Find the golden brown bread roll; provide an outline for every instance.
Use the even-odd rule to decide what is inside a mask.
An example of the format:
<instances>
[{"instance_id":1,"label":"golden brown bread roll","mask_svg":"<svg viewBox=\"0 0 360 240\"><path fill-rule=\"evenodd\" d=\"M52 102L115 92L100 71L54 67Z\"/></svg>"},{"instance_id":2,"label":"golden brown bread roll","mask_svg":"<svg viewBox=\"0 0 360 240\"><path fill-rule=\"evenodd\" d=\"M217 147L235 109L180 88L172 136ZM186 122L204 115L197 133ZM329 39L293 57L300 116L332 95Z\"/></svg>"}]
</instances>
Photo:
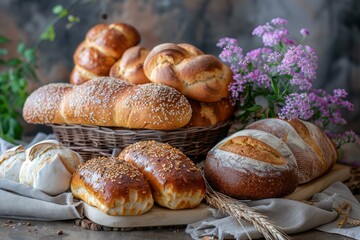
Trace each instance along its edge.
<instances>
[{"instance_id":1,"label":"golden brown bread roll","mask_svg":"<svg viewBox=\"0 0 360 240\"><path fill-rule=\"evenodd\" d=\"M79 166L79 167L73 175L71 182L71 190L74 196L88 204L96 207L106 214L115 216L124 215L140 215L150 210L154 202L149 184L143 175L134 167L130 164L117 158L109 157L98 157L90 160Z\"/></svg>"},{"instance_id":2,"label":"golden brown bread roll","mask_svg":"<svg viewBox=\"0 0 360 240\"><path fill-rule=\"evenodd\" d=\"M319 127L311 123L296 119L288 121L274 118L275 119L266 119L255 122L245 127L248 129L258 129L269 133L279 138L287 144L295 156L299 170L299 182L300 184L308 182L320 176L333 167L337 158L337 152L335 147L331 141Z\"/></svg>"},{"instance_id":3,"label":"golden brown bread roll","mask_svg":"<svg viewBox=\"0 0 360 240\"><path fill-rule=\"evenodd\" d=\"M216 190L232 197L240 199L257 199L278 197L282 197L294 191L298 184L298 177L296 160L293 154L287 145L277 137L263 131L248 129L235 133L221 141L214 147L209 152L206 159L204 168L205 176L212 187Z\"/></svg>"},{"instance_id":4,"label":"golden brown bread roll","mask_svg":"<svg viewBox=\"0 0 360 240\"><path fill-rule=\"evenodd\" d=\"M26 121L30 123L45 124L49 123L64 124L76 124L119 127L153 129L175 129L185 126L191 118L191 107L186 97L173 88L160 84L151 83L139 85L134 85L126 81L108 77L99 77L80 85L62 84L51 84L41 87L32 93L27 99L24 105L23 112L23 116Z\"/></svg>"},{"instance_id":5,"label":"golden brown bread roll","mask_svg":"<svg viewBox=\"0 0 360 240\"><path fill-rule=\"evenodd\" d=\"M223 122L229 119L233 114L235 110L235 106L233 106L228 98L224 98L217 102L209 103L196 101L188 98L190 104L192 108L192 116L189 123L187 125L188 127L207 126L215 125L219 123Z\"/></svg>"},{"instance_id":6,"label":"golden brown bread roll","mask_svg":"<svg viewBox=\"0 0 360 240\"><path fill-rule=\"evenodd\" d=\"M193 99L204 102L216 102L229 96L228 87L232 80L233 74L229 67L222 63L214 56L205 54L200 50L189 44L179 44L165 43L154 47L146 58L144 64L144 71L146 76L153 82L162 83L175 88L186 96Z\"/></svg>"},{"instance_id":7,"label":"golden brown bread roll","mask_svg":"<svg viewBox=\"0 0 360 240\"><path fill-rule=\"evenodd\" d=\"M110 77L114 77L122 79L130 82L134 84L139 84L150 83L150 80L145 76L143 68L143 64L145 59L149 52L149 50L139 46L135 46L130 48L125 51L120 59L111 67L110 72Z\"/></svg>"},{"instance_id":8,"label":"golden brown bread roll","mask_svg":"<svg viewBox=\"0 0 360 240\"><path fill-rule=\"evenodd\" d=\"M136 45L140 42L140 35L136 29L132 26L124 23L114 23L109 25L103 24L98 24L89 30L84 41L77 47L73 56L75 65L70 76L70 83L75 84L81 84L95 77L104 76L108 76L111 66L119 59L126 49Z\"/></svg>"},{"instance_id":9,"label":"golden brown bread roll","mask_svg":"<svg viewBox=\"0 0 360 240\"><path fill-rule=\"evenodd\" d=\"M184 155L181 151L167 144L154 141L142 141L130 145L127 147L120 153L119 158L124 160L130 163L141 171L148 180L151 186L155 202L160 205L172 209L178 209L193 208L198 206L204 197L205 193L205 185L204 180L200 171L191 160Z\"/></svg>"}]
</instances>

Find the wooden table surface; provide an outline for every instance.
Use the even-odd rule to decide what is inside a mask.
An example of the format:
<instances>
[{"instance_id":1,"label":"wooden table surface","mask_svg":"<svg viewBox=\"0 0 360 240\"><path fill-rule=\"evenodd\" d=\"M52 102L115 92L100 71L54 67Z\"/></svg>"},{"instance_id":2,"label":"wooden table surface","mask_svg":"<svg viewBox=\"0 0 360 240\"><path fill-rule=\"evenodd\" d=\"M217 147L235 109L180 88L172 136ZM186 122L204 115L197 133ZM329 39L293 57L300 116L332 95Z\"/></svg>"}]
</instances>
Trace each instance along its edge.
<instances>
[{"instance_id":1,"label":"wooden table surface","mask_svg":"<svg viewBox=\"0 0 360 240\"><path fill-rule=\"evenodd\" d=\"M183 240L191 240L192 238L184 231L184 227L168 228L155 229L157 228L148 229L125 231L96 231L88 230L76 225L74 221L41 222L37 221L20 220L16 220L0 219L0 240L18 240L53 239L73 239L100 240L123 239L131 240L146 239ZM291 239L298 240L302 239L321 240L348 240L352 239L340 235L330 234L315 230L311 230L300 234L291 235ZM212 238L203 238L207 240Z\"/></svg>"}]
</instances>

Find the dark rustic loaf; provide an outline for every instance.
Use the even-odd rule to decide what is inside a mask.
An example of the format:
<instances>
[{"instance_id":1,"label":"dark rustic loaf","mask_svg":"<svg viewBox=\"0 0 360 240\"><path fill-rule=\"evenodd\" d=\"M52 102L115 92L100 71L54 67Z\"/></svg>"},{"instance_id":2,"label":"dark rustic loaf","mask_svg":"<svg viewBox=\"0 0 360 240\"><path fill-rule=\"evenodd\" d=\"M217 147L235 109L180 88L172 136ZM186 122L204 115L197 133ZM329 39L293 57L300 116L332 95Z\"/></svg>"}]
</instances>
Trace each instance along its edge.
<instances>
[{"instance_id":1,"label":"dark rustic loaf","mask_svg":"<svg viewBox=\"0 0 360 240\"><path fill-rule=\"evenodd\" d=\"M300 184L308 182L322 175L334 166L337 158L337 152L335 146L322 130L312 123L296 119L288 121L275 118L267 119L254 122L246 127L248 129L258 129L269 133L279 138L287 144L295 156L299 170L299 182Z\"/></svg>"},{"instance_id":2,"label":"dark rustic loaf","mask_svg":"<svg viewBox=\"0 0 360 240\"><path fill-rule=\"evenodd\" d=\"M298 184L298 177L296 160L293 154L287 145L277 137L263 131L249 129L240 131L226 138L220 142L213 148L209 152L205 161L205 165L204 169L206 178L212 187L216 190L234 198L243 199L257 199L278 197L282 197L294 191Z\"/></svg>"}]
</instances>

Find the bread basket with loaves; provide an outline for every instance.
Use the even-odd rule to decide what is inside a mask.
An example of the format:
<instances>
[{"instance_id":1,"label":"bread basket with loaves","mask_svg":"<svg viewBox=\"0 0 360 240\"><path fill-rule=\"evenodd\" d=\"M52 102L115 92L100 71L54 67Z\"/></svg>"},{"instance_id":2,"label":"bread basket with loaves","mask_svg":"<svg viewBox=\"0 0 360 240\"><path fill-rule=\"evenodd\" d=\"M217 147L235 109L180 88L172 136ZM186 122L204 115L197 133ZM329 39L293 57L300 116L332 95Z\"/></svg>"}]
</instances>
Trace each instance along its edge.
<instances>
[{"instance_id":1,"label":"bread basket with loaves","mask_svg":"<svg viewBox=\"0 0 360 240\"><path fill-rule=\"evenodd\" d=\"M28 97L23 110L23 117L29 123L50 125L58 141L80 154L86 160L100 156L111 156L114 149L122 149L131 144L143 140L154 140L168 143L184 152L194 162L204 160L208 152L213 146L227 135L231 125L234 109L228 98L228 86L232 80L232 71L214 56L205 54L200 50L189 44L177 44L167 43L158 45L151 50L136 46L140 40L136 29L130 26L118 23L116 24L96 26L89 31L85 39L74 53L75 66L69 83L54 83L43 86L36 90ZM120 47L111 40L125 43Z\"/></svg>"}]
</instances>

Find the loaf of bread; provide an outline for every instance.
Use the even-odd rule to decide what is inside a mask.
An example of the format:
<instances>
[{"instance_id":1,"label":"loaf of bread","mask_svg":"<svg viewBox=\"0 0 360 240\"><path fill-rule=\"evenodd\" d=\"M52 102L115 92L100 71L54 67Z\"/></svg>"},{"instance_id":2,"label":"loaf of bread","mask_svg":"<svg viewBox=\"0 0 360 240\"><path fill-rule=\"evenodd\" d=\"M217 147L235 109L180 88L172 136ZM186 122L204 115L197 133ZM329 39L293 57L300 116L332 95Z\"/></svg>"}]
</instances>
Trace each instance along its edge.
<instances>
[{"instance_id":1,"label":"loaf of bread","mask_svg":"<svg viewBox=\"0 0 360 240\"><path fill-rule=\"evenodd\" d=\"M288 121L274 118L275 119L266 119L254 122L246 127L248 129L255 129L267 132L277 137L287 144L295 156L299 170L299 183L302 184L310 181L322 175L330 169L332 168L336 161L337 157L337 152L335 146L319 127L309 122L296 119Z\"/></svg>"},{"instance_id":2,"label":"loaf of bread","mask_svg":"<svg viewBox=\"0 0 360 240\"><path fill-rule=\"evenodd\" d=\"M298 170L295 157L288 146L280 139L266 132L252 129L246 129L233 134L219 142L217 145L210 150L205 161L204 168L205 176L211 186L216 190L234 198L243 199L260 199L267 198L282 197L294 191L298 184Z\"/></svg>"},{"instance_id":3,"label":"loaf of bread","mask_svg":"<svg viewBox=\"0 0 360 240\"><path fill-rule=\"evenodd\" d=\"M162 83L175 88L187 97L204 102L216 102L224 98L228 97L229 93L228 89L229 85L232 81L233 74L229 67L222 63L214 56L205 54L200 50L189 44L181 44L165 43L154 47L146 58L144 64L144 70L145 74L150 81L158 83Z\"/></svg>"},{"instance_id":4,"label":"loaf of bread","mask_svg":"<svg viewBox=\"0 0 360 240\"><path fill-rule=\"evenodd\" d=\"M130 82L134 84L139 84L150 83L150 80L145 76L143 68L143 64L150 50L144 48L140 46L136 46L130 48L125 51L120 59L111 67L110 72L110 77L114 77L122 79Z\"/></svg>"},{"instance_id":5,"label":"loaf of bread","mask_svg":"<svg viewBox=\"0 0 360 240\"><path fill-rule=\"evenodd\" d=\"M112 157L100 157L89 160L79 166L77 170L73 175L71 182L71 191L74 196L88 204L96 207L106 214L114 216L131 215L140 215L150 210L154 203L150 186L148 182L140 171L128 163L119 159Z\"/></svg>"},{"instance_id":6,"label":"loaf of bread","mask_svg":"<svg viewBox=\"0 0 360 240\"><path fill-rule=\"evenodd\" d=\"M71 178L77 167L83 160L79 154L63 146L58 142L54 140L46 140L35 144L26 150L26 159L22 165L20 170L19 177L20 182L29 185L50 195L56 195L69 190Z\"/></svg>"},{"instance_id":7,"label":"loaf of bread","mask_svg":"<svg viewBox=\"0 0 360 240\"><path fill-rule=\"evenodd\" d=\"M212 126L226 121L231 118L235 110L235 106L231 104L228 98L224 98L217 102L209 103L205 102L201 102L188 98L190 104L192 109L192 116L189 123L186 125L189 127L208 126Z\"/></svg>"},{"instance_id":8,"label":"loaf of bread","mask_svg":"<svg viewBox=\"0 0 360 240\"><path fill-rule=\"evenodd\" d=\"M73 56L75 66L72 71L70 78L70 83L75 84L80 84L89 80L95 77L104 76L108 76L111 67L121 56L125 50L136 45L140 42L140 35L134 27L130 25L122 23L114 23L109 25L103 24L98 24L89 30L84 41L80 43L78 47L77 47Z\"/></svg>"},{"instance_id":9,"label":"loaf of bread","mask_svg":"<svg viewBox=\"0 0 360 240\"><path fill-rule=\"evenodd\" d=\"M154 141L141 141L130 145L127 147L120 153L119 158L124 160L130 163L141 171L150 183L155 201L158 205L172 209L179 209L194 208L198 206L204 197L205 193L205 185L203 177L200 171L191 160L184 155L181 151L167 144Z\"/></svg>"},{"instance_id":10,"label":"loaf of bread","mask_svg":"<svg viewBox=\"0 0 360 240\"><path fill-rule=\"evenodd\" d=\"M22 165L25 160L25 151L26 149L21 145L19 145L3 152L0 157L0 178L5 178L9 179L13 181L19 182L19 175L20 169Z\"/></svg>"},{"instance_id":11,"label":"loaf of bread","mask_svg":"<svg viewBox=\"0 0 360 240\"><path fill-rule=\"evenodd\" d=\"M28 123L43 124L53 123L58 124L77 124L118 127L148 129L173 129L183 127L190 121L192 112L191 107L186 97L173 88L160 84L151 83L139 85L134 85L126 81L108 77L99 77L80 85L62 84L51 84L41 87L33 92L27 99L24 105L23 112L23 117Z\"/></svg>"}]
</instances>

